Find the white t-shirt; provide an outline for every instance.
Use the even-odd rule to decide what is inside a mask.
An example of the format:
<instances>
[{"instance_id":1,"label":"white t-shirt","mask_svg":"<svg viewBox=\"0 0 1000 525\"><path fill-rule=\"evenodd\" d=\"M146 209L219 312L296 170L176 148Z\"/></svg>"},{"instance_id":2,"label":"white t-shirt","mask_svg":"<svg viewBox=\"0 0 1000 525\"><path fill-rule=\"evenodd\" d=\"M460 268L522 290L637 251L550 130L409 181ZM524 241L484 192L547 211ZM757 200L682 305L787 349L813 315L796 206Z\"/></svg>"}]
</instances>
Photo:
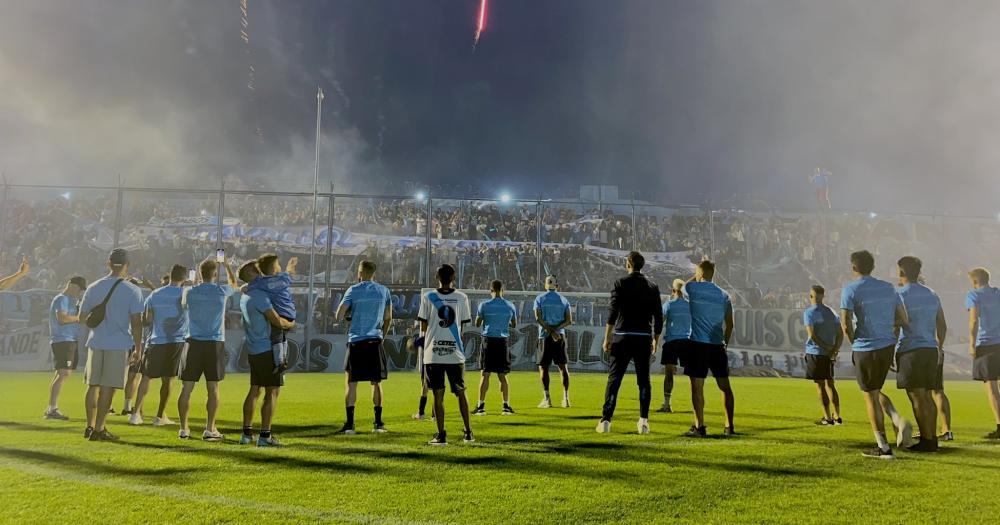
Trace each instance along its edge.
<instances>
[{"instance_id":1,"label":"white t-shirt","mask_svg":"<svg viewBox=\"0 0 1000 525\"><path fill-rule=\"evenodd\" d=\"M468 298L464 293L452 290L444 291L439 289L422 295L418 316L418 320L427 322L428 327L424 337L423 363L428 364L461 364L465 362L464 346L461 339L461 326L471 321L471 310Z\"/></svg>"}]
</instances>

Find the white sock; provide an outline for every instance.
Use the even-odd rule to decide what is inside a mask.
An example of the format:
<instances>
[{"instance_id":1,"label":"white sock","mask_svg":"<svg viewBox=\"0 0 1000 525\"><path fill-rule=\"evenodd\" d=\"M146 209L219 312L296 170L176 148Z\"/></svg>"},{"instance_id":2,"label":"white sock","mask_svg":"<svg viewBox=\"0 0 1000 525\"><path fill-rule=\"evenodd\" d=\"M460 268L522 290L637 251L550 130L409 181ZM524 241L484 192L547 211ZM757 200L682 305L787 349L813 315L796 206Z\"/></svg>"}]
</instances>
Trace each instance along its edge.
<instances>
[{"instance_id":1,"label":"white sock","mask_svg":"<svg viewBox=\"0 0 1000 525\"><path fill-rule=\"evenodd\" d=\"M906 420L896 411L894 405L888 410L886 411L890 417L893 423L894 427L898 429L902 427L902 423Z\"/></svg>"},{"instance_id":2,"label":"white sock","mask_svg":"<svg viewBox=\"0 0 1000 525\"><path fill-rule=\"evenodd\" d=\"M889 451L890 447L887 440L884 432L874 432L875 436L878 447L883 451Z\"/></svg>"},{"instance_id":3,"label":"white sock","mask_svg":"<svg viewBox=\"0 0 1000 525\"><path fill-rule=\"evenodd\" d=\"M481 397L479 400L479 405L481 406L485 404L484 398Z\"/></svg>"},{"instance_id":4,"label":"white sock","mask_svg":"<svg viewBox=\"0 0 1000 525\"><path fill-rule=\"evenodd\" d=\"M47 411L51 412L58 409L56 405L49 405L48 404Z\"/></svg>"},{"instance_id":5,"label":"white sock","mask_svg":"<svg viewBox=\"0 0 1000 525\"><path fill-rule=\"evenodd\" d=\"M564 395L563 399L565 400L569 400L569 396L568 391L564 391Z\"/></svg>"},{"instance_id":6,"label":"white sock","mask_svg":"<svg viewBox=\"0 0 1000 525\"><path fill-rule=\"evenodd\" d=\"M546 400L550 400L550 394L548 390L544 390L543 392L545 401Z\"/></svg>"},{"instance_id":7,"label":"white sock","mask_svg":"<svg viewBox=\"0 0 1000 525\"><path fill-rule=\"evenodd\" d=\"M504 406L508 406L509 404L509 400L508 396L504 396L503 400L503 404Z\"/></svg>"}]
</instances>

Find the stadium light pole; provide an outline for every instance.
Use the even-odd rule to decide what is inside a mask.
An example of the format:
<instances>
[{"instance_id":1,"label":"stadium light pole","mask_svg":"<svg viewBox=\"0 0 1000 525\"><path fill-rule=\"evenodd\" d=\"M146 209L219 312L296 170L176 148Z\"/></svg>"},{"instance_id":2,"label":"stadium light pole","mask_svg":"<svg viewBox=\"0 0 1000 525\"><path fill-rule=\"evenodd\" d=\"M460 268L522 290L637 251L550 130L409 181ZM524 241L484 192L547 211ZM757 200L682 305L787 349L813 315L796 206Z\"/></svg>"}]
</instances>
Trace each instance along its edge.
<instances>
[{"instance_id":1,"label":"stadium light pole","mask_svg":"<svg viewBox=\"0 0 1000 525\"><path fill-rule=\"evenodd\" d=\"M312 223L310 241L310 261L308 281L307 310L307 317L304 328L305 368L306 373L310 370L310 328L314 312L315 302L313 298L315 281L315 245L317 222L319 167L319 159L321 140L321 112L324 95L322 89L317 87L317 96L315 142L314 177L312 211Z\"/></svg>"},{"instance_id":2,"label":"stadium light pole","mask_svg":"<svg viewBox=\"0 0 1000 525\"><path fill-rule=\"evenodd\" d=\"M119 245L123 206L123 180L119 173L118 177L117 192L116 214L115 217L115 227L113 237L113 248L118 249Z\"/></svg>"}]
</instances>

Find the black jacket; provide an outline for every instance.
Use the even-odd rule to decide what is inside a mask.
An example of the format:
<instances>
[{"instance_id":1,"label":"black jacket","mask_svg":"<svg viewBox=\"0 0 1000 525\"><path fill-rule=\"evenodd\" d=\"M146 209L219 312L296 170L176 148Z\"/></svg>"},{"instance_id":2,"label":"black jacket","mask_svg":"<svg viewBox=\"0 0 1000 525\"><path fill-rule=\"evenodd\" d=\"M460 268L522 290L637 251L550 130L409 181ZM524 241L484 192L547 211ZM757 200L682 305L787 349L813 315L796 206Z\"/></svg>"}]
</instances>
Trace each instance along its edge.
<instances>
[{"instance_id":1,"label":"black jacket","mask_svg":"<svg viewBox=\"0 0 1000 525\"><path fill-rule=\"evenodd\" d=\"M617 280L612 290L607 325L614 325L614 332L615 336L630 335L647 335L651 337L661 332L663 321L662 308L659 288L656 283L649 280L642 274L638 272L634 272Z\"/></svg>"}]
</instances>

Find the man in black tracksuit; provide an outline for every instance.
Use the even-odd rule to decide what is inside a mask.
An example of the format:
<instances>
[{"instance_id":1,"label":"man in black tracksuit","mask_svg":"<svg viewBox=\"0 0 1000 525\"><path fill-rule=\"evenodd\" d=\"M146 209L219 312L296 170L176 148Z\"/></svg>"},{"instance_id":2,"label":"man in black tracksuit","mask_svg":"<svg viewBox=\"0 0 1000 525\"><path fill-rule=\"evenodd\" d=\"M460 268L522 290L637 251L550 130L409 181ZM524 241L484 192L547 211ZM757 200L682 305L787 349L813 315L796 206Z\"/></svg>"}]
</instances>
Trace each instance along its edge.
<instances>
[{"instance_id":1,"label":"man in black tracksuit","mask_svg":"<svg viewBox=\"0 0 1000 525\"><path fill-rule=\"evenodd\" d=\"M629 275L616 281L612 291L603 347L604 352L609 354L609 373L602 418L597 427L597 432L606 433L610 431L610 424L616 405L618 392L630 361L634 361L640 401L640 418L637 425L639 434L649 434L648 414L651 397L650 365L657 348L663 321L660 293L657 285L640 273L644 265L644 258L638 251L628 253L626 266Z\"/></svg>"}]
</instances>

